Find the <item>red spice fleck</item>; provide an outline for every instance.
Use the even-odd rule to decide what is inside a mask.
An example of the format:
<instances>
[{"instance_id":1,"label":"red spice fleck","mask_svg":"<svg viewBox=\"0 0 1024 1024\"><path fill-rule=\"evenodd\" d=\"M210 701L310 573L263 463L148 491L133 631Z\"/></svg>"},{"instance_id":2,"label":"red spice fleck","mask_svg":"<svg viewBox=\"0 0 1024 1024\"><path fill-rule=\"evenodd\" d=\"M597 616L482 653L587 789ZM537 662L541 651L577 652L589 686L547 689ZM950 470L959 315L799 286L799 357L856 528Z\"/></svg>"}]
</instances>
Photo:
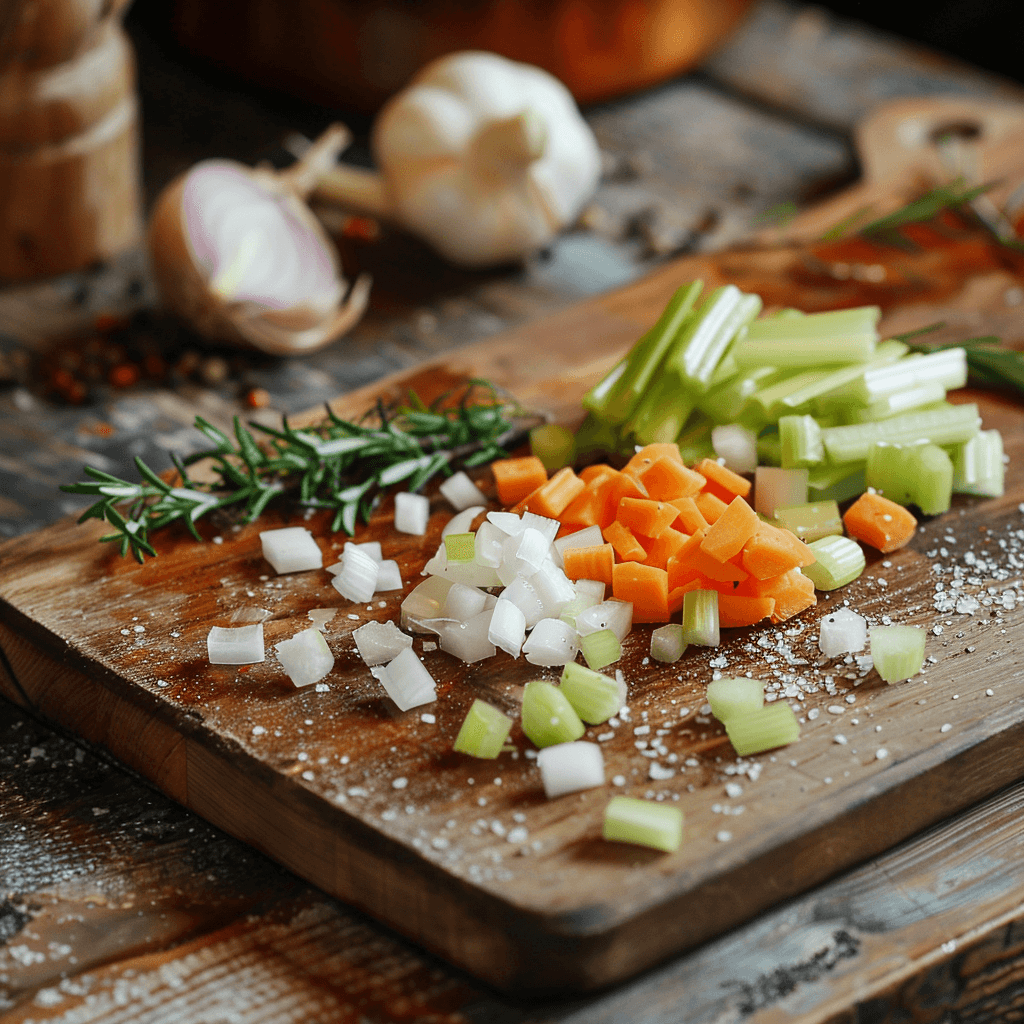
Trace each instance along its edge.
<instances>
[{"instance_id":1,"label":"red spice fleck","mask_svg":"<svg viewBox=\"0 0 1024 1024\"><path fill-rule=\"evenodd\" d=\"M246 406L253 409L266 408L271 403L271 397L268 391L262 388L251 388L246 393L244 399Z\"/></svg>"}]
</instances>

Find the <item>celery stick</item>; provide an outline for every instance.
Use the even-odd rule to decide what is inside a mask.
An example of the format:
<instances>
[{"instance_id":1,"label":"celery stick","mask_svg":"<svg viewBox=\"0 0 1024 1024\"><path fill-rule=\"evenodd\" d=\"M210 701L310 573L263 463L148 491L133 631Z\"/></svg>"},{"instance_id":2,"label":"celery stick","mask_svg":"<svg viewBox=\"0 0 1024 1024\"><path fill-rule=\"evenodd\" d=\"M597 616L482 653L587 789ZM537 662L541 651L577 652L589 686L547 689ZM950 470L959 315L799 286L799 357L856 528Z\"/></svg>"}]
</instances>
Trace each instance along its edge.
<instances>
[{"instance_id":1,"label":"celery stick","mask_svg":"<svg viewBox=\"0 0 1024 1024\"><path fill-rule=\"evenodd\" d=\"M590 724L601 724L619 712L626 702L625 686L612 677L572 662L564 666L560 681L560 689L583 722Z\"/></svg>"},{"instance_id":2,"label":"celery stick","mask_svg":"<svg viewBox=\"0 0 1024 1024\"><path fill-rule=\"evenodd\" d=\"M923 666L925 647L925 631L919 627L905 625L874 626L870 630L870 650L875 669L884 681L891 684L908 678L918 673Z\"/></svg>"},{"instance_id":3,"label":"celery stick","mask_svg":"<svg viewBox=\"0 0 1024 1024\"><path fill-rule=\"evenodd\" d=\"M967 379L967 366L966 353L963 348L949 348L926 355L914 354L892 365L868 369L851 388L851 396L861 404L869 405L895 393L926 384L937 384L944 390L951 390L965 386Z\"/></svg>"},{"instance_id":4,"label":"celery stick","mask_svg":"<svg viewBox=\"0 0 1024 1024\"><path fill-rule=\"evenodd\" d=\"M745 336L733 346L733 355L739 366L762 365L801 367L817 367L823 364L865 363L872 358L877 342L877 327L880 311L877 307L859 307L823 313L816 313L794 318L766 318L751 324Z\"/></svg>"},{"instance_id":5,"label":"celery stick","mask_svg":"<svg viewBox=\"0 0 1024 1024\"><path fill-rule=\"evenodd\" d=\"M782 416L778 422L781 462L782 468L790 469L814 466L824 460L824 448L822 438L822 431L815 419L809 415L799 416Z\"/></svg>"},{"instance_id":6,"label":"celery stick","mask_svg":"<svg viewBox=\"0 0 1024 1024\"><path fill-rule=\"evenodd\" d=\"M497 758L510 732L513 723L511 719L498 709L479 699L475 699L461 727L454 744L454 750L479 758Z\"/></svg>"},{"instance_id":7,"label":"celery stick","mask_svg":"<svg viewBox=\"0 0 1024 1024\"><path fill-rule=\"evenodd\" d=\"M607 452L632 451L632 445L627 446L621 438L616 428L602 420L599 414L589 412L575 434L575 449L577 459L600 453Z\"/></svg>"},{"instance_id":8,"label":"celery stick","mask_svg":"<svg viewBox=\"0 0 1024 1024\"><path fill-rule=\"evenodd\" d=\"M771 367L756 367L746 371L717 386L713 386L698 398L698 407L717 423L734 422L738 412L757 391L760 386L784 376Z\"/></svg>"},{"instance_id":9,"label":"celery stick","mask_svg":"<svg viewBox=\"0 0 1024 1024\"><path fill-rule=\"evenodd\" d=\"M925 515L936 515L950 508L954 471L952 460L942 448L933 444L919 444L902 447L877 443L869 452L866 473L866 483L891 500L903 505L916 504Z\"/></svg>"},{"instance_id":10,"label":"celery stick","mask_svg":"<svg viewBox=\"0 0 1024 1024\"><path fill-rule=\"evenodd\" d=\"M863 462L833 466L824 463L809 470L808 485L808 498L812 501L823 501L830 500L841 502L861 494L865 489L865 467Z\"/></svg>"},{"instance_id":11,"label":"celery stick","mask_svg":"<svg viewBox=\"0 0 1024 1024\"><path fill-rule=\"evenodd\" d=\"M776 510L774 520L776 524L792 532L800 539L809 543L828 536L841 536L844 531L843 524L838 505L835 500L824 500Z\"/></svg>"},{"instance_id":12,"label":"celery stick","mask_svg":"<svg viewBox=\"0 0 1024 1024\"><path fill-rule=\"evenodd\" d=\"M909 448L885 443L877 443L869 450L865 473L865 485L874 489L890 500L902 505L912 504L914 494L913 479L910 471L911 453Z\"/></svg>"},{"instance_id":13,"label":"celery stick","mask_svg":"<svg viewBox=\"0 0 1024 1024\"><path fill-rule=\"evenodd\" d=\"M703 646L717 647L720 642L720 632L718 610L718 591L693 590L684 594L682 616L683 638L685 642Z\"/></svg>"},{"instance_id":14,"label":"celery stick","mask_svg":"<svg viewBox=\"0 0 1024 1024\"><path fill-rule=\"evenodd\" d=\"M725 723L728 736L737 754L742 757L787 745L800 739L800 727L792 708L786 702L778 701L762 708L732 717Z\"/></svg>"},{"instance_id":15,"label":"celery stick","mask_svg":"<svg viewBox=\"0 0 1024 1024\"><path fill-rule=\"evenodd\" d=\"M776 371L773 377L766 379L763 383L750 397L750 402L758 406L766 416L773 419L783 414L795 411L808 402L796 404L790 400L793 394L802 394L812 389L813 385L833 375L831 371L826 369L808 370L801 372L794 372L791 368Z\"/></svg>"},{"instance_id":16,"label":"celery stick","mask_svg":"<svg viewBox=\"0 0 1024 1024\"><path fill-rule=\"evenodd\" d=\"M664 663L671 663L677 661L685 651L688 646L683 636L683 628L680 624L670 623L653 629L651 636L650 656L655 660Z\"/></svg>"},{"instance_id":17,"label":"celery stick","mask_svg":"<svg viewBox=\"0 0 1024 1024\"><path fill-rule=\"evenodd\" d=\"M649 847L667 852L674 852L682 842L684 818L682 810L677 805L619 796L613 798L606 807L602 829L602 837L607 840L624 842Z\"/></svg>"},{"instance_id":18,"label":"celery stick","mask_svg":"<svg viewBox=\"0 0 1024 1024\"><path fill-rule=\"evenodd\" d=\"M802 388L792 391L780 400L780 404L791 409L801 408L810 402L820 400L841 388L859 380L867 368L872 368L886 366L897 361L909 351L908 345L891 339L879 343L870 362L865 365L857 364L830 371L826 375Z\"/></svg>"},{"instance_id":19,"label":"celery stick","mask_svg":"<svg viewBox=\"0 0 1024 1024\"><path fill-rule=\"evenodd\" d=\"M624 433L633 436L639 444L658 442L670 442L676 439L693 410L693 400L687 393L683 383L673 371L665 370L640 401L629 421L623 426Z\"/></svg>"},{"instance_id":20,"label":"celery stick","mask_svg":"<svg viewBox=\"0 0 1024 1024\"><path fill-rule=\"evenodd\" d=\"M705 417L697 415L689 421L683 431L676 440L680 449L681 457L687 465L691 465L706 457L714 458L714 452L711 436L714 424Z\"/></svg>"},{"instance_id":21,"label":"celery stick","mask_svg":"<svg viewBox=\"0 0 1024 1024\"><path fill-rule=\"evenodd\" d=\"M566 696L553 684L540 680L528 682L524 688L522 704L522 728L527 737L537 746L541 748L578 739L584 734L585 728Z\"/></svg>"},{"instance_id":22,"label":"celery stick","mask_svg":"<svg viewBox=\"0 0 1024 1024\"><path fill-rule=\"evenodd\" d=\"M709 295L683 333L678 345L666 360L666 369L674 369L678 376L705 390L717 366L738 331L755 317L761 308L761 299L755 295L746 295L733 285L726 285L716 289Z\"/></svg>"},{"instance_id":23,"label":"celery stick","mask_svg":"<svg viewBox=\"0 0 1024 1024\"><path fill-rule=\"evenodd\" d=\"M449 534L444 539L447 562L452 563L464 564L473 562L475 557L475 533L470 532L466 533Z\"/></svg>"},{"instance_id":24,"label":"celery stick","mask_svg":"<svg viewBox=\"0 0 1024 1024\"><path fill-rule=\"evenodd\" d=\"M868 451L875 443L910 444L923 440L940 445L963 443L978 433L980 422L977 406L973 403L926 411L907 413L879 422L832 427L823 430L823 441L829 460L834 463L848 463L866 460Z\"/></svg>"},{"instance_id":25,"label":"celery stick","mask_svg":"<svg viewBox=\"0 0 1024 1024\"><path fill-rule=\"evenodd\" d=\"M707 700L711 707L712 714L721 722L726 723L731 719L760 709L764 702L764 683L760 680L743 677L722 677L709 683L707 690Z\"/></svg>"},{"instance_id":26,"label":"celery stick","mask_svg":"<svg viewBox=\"0 0 1024 1024\"><path fill-rule=\"evenodd\" d=\"M1004 493L1004 477L1005 471L1003 446L1000 432L994 429L979 432L975 437L956 448L953 455L954 467L953 490L958 493L965 493L989 497L998 497Z\"/></svg>"},{"instance_id":27,"label":"celery stick","mask_svg":"<svg viewBox=\"0 0 1024 1024\"><path fill-rule=\"evenodd\" d=\"M781 442L777 430L769 430L759 436L757 443L758 462L762 465L774 467L780 467L781 461Z\"/></svg>"},{"instance_id":28,"label":"celery stick","mask_svg":"<svg viewBox=\"0 0 1024 1024\"><path fill-rule=\"evenodd\" d=\"M946 395L946 390L936 382L930 382L890 394L870 405L857 409L851 409L848 422L853 423L860 423L880 420L911 411L917 411L942 401Z\"/></svg>"},{"instance_id":29,"label":"celery stick","mask_svg":"<svg viewBox=\"0 0 1024 1024\"><path fill-rule=\"evenodd\" d=\"M539 458L549 473L572 463L575 455L575 437L572 431L561 425L553 423L545 423L531 430L529 436L532 454Z\"/></svg>"},{"instance_id":30,"label":"celery stick","mask_svg":"<svg viewBox=\"0 0 1024 1024\"><path fill-rule=\"evenodd\" d=\"M628 355L614 365L602 379L588 392L584 395L581 401L583 408L590 412L597 414L602 414L612 392L628 369Z\"/></svg>"},{"instance_id":31,"label":"celery stick","mask_svg":"<svg viewBox=\"0 0 1024 1024\"><path fill-rule=\"evenodd\" d=\"M615 633L610 629L602 629L581 637L579 641L580 650L590 668L597 671L620 660L622 654L621 643Z\"/></svg>"},{"instance_id":32,"label":"celery stick","mask_svg":"<svg viewBox=\"0 0 1024 1024\"><path fill-rule=\"evenodd\" d=\"M802 568L802 573L813 581L816 590L829 591L842 587L858 577L867 565L863 550L857 542L844 536L829 536L811 542L808 546L815 556L816 562Z\"/></svg>"}]
</instances>

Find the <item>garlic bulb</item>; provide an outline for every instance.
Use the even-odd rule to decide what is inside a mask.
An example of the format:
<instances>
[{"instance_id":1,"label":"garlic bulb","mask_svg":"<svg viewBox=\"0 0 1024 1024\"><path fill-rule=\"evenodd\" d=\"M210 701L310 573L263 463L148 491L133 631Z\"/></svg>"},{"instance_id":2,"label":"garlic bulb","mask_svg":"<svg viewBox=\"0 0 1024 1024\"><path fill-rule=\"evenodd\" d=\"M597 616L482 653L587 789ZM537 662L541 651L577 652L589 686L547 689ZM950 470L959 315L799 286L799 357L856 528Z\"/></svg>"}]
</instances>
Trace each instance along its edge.
<instances>
[{"instance_id":1,"label":"garlic bulb","mask_svg":"<svg viewBox=\"0 0 1024 1024\"><path fill-rule=\"evenodd\" d=\"M424 68L408 87L387 103L373 125L372 144L379 174L340 164L317 182L316 198L399 224L424 239L450 262L469 267L487 266L521 258L549 244L563 228L572 223L596 187L600 172L600 152L592 132L581 116L569 91L555 78L541 69L486 52L466 51L441 58Z\"/></svg>"},{"instance_id":2,"label":"garlic bulb","mask_svg":"<svg viewBox=\"0 0 1024 1024\"><path fill-rule=\"evenodd\" d=\"M357 322L368 304L370 278L360 277L350 291L341 273L337 250L303 200L319 176L332 165L350 136L342 125L330 127L296 164L281 172L263 167L254 169L229 160L204 160L170 183L159 197L150 220L148 238L153 273L163 301L207 339L254 347L274 355L309 353L331 343Z\"/></svg>"}]
</instances>

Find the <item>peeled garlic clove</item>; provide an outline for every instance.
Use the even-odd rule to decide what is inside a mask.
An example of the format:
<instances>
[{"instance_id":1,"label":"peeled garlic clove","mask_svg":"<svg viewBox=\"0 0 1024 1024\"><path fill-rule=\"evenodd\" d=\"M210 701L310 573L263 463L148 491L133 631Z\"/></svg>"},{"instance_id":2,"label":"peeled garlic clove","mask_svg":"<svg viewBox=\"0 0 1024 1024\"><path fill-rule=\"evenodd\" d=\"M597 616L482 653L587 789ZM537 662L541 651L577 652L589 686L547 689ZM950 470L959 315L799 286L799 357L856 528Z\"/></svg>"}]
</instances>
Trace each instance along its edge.
<instances>
[{"instance_id":1,"label":"peeled garlic clove","mask_svg":"<svg viewBox=\"0 0 1024 1024\"><path fill-rule=\"evenodd\" d=\"M370 279L362 276L350 290L341 272L337 251L322 226L306 205L303 196L316 180L318 168L330 167L349 134L338 125L324 134L295 167L279 174L226 160L203 160L170 184L159 198L150 221L148 239L154 276L165 304L209 340L248 346L276 355L312 352L330 343L356 323L368 304Z\"/></svg>"}]
</instances>

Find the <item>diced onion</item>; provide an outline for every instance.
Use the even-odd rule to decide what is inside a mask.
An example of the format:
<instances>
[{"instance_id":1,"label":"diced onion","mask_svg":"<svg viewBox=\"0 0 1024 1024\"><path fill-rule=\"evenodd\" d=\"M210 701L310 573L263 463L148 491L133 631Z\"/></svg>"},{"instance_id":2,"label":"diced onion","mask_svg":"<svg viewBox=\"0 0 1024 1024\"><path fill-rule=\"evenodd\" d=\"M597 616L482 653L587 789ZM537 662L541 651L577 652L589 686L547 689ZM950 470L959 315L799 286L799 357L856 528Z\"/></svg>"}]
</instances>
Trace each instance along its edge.
<instances>
[{"instance_id":1,"label":"diced onion","mask_svg":"<svg viewBox=\"0 0 1024 1024\"><path fill-rule=\"evenodd\" d=\"M449 478L441 483L439 487L440 492L452 505L458 512L475 505L481 506L486 503L486 497L464 471L458 471Z\"/></svg>"},{"instance_id":2,"label":"diced onion","mask_svg":"<svg viewBox=\"0 0 1024 1024\"><path fill-rule=\"evenodd\" d=\"M341 564L343 569L332 578L332 585L348 600L362 603L370 600L375 592L376 588L380 564L368 555L354 547L343 552Z\"/></svg>"},{"instance_id":3,"label":"diced onion","mask_svg":"<svg viewBox=\"0 0 1024 1024\"><path fill-rule=\"evenodd\" d=\"M843 654L857 652L863 650L867 642L867 624L865 619L850 609L844 607L822 617L819 629L819 647L823 655L829 658L833 658Z\"/></svg>"},{"instance_id":4,"label":"diced onion","mask_svg":"<svg viewBox=\"0 0 1024 1024\"><path fill-rule=\"evenodd\" d=\"M352 636L360 656L367 666L377 666L391 661L402 651L412 647L412 638L398 628L392 621L382 622L370 621L353 631Z\"/></svg>"},{"instance_id":5,"label":"diced onion","mask_svg":"<svg viewBox=\"0 0 1024 1024\"><path fill-rule=\"evenodd\" d=\"M398 492L395 496L394 526L397 531L407 534L421 536L425 534L429 517L429 501L425 496L410 492Z\"/></svg>"},{"instance_id":6,"label":"diced onion","mask_svg":"<svg viewBox=\"0 0 1024 1024\"><path fill-rule=\"evenodd\" d=\"M275 645L275 651L280 662L286 673L296 687L304 687L318 682L328 675L334 667L335 659L322 633L315 626L304 630L287 640Z\"/></svg>"},{"instance_id":7,"label":"diced onion","mask_svg":"<svg viewBox=\"0 0 1024 1024\"><path fill-rule=\"evenodd\" d=\"M490 621L493 613L487 609L463 622L447 619L443 620L438 629L439 643L440 648L468 664L487 659L496 655L496 648L488 639Z\"/></svg>"},{"instance_id":8,"label":"diced onion","mask_svg":"<svg viewBox=\"0 0 1024 1024\"><path fill-rule=\"evenodd\" d=\"M215 626L210 629L207 640L208 656L211 664L225 664L229 665L252 664L263 662L265 658L263 624L261 622L251 625L228 628Z\"/></svg>"},{"instance_id":9,"label":"diced onion","mask_svg":"<svg viewBox=\"0 0 1024 1024\"><path fill-rule=\"evenodd\" d=\"M603 630L611 630L621 643L632 629L632 617L633 607L631 602L625 602L614 598L594 605L578 613L576 617L576 628L581 637Z\"/></svg>"},{"instance_id":10,"label":"diced onion","mask_svg":"<svg viewBox=\"0 0 1024 1024\"><path fill-rule=\"evenodd\" d=\"M383 561L382 547L380 541L370 541L358 543L350 541L345 541L344 550L354 548L361 551L378 562Z\"/></svg>"},{"instance_id":11,"label":"diced onion","mask_svg":"<svg viewBox=\"0 0 1024 1024\"><path fill-rule=\"evenodd\" d=\"M400 609L401 615L400 624L402 628L409 628L411 623L439 617L449 590L454 585L452 581L442 576L430 576L411 591L402 602Z\"/></svg>"},{"instance_id":12,"label":"diced onion","mask_svg":"<svg viewBox=\"0 0 1024 1024\"><path fill-rule=\"evenodd\" d=\"M318 545L309 530L303 527L291 527L260 532L263 556L279 574L321 568L323 564L322 554Z\"/></svg>"},{"instance_id":13,"label":"diced onion","mask_svg":"<svg viewBox=\"0 0 1024 1024\"><path fill-rule=\"evenodd\" d=\"M484 505L476 505L465 507L446 524L441 533L442 540L450 534L469 532L472 523L484 509Z\"/></svg>"},{"instance_id":14,"label":"diced onion","mask_svg":"<svg viewBox=\"0 0 1024 1024\"><path fill-rule=\"evenodd\" d=\"M757 435L752 431L738 424L723 424L712 429L711 436L712 446L716 455L725 460L726 467L737 473L753 473L757 466Z\"/></svg>"},{"instance_id":15,"label":"diced onion","mask_svg":"<svg viewBox=\"0 0 1024 1024\"><path fill-rule=\"evenodd\" d=\"M497 600L492 611L488 632L488 641L515 658L519 657L526 634L526 618L520 607L509 600Z\"/></svg>"},{"instance_id":16,"label":"diced onion","mask_svg":"<svg viewBox=\"0 0 1024 1024\"><path fill-rule=\"evenodd\" d=\"M598 787L604 784L604 764L602 751L596 743L581 741L574 741L546 747L538 752L537 763L541 773L546 796L554 798L565 794Z\"/></svg>"},{"instance_id":17,"label":"diced onion","mask_svg":"<svg viewBox=\"0 0 1024 1024\"><path fill-rule=\"evenodd\" d=\"M532 664L548 667L564 665L574 660L579 649L576 631L572 627L558 619L544 618L538 622L524 644L522 650L526 660Z\"/></svg>"},{"instance_id":18,"label":"diced onion","mask_svg":"<svg viewBox=\"0 0 1024 1024\"><path fill-rule=\"evenodd\" d=\"M372 667L371 671L400 710L404 711L433 702L436 698L436 685L434 679L410 646L401 652L389 664Z\"/></svg>"},{"instance_id":19,"label":"diced onion","mask_svg":"<svg viewBox=\"0 0 1024 1024\"><path fill-rule=\"evenodd\" d=\"M382 560L378 565L378 570L375 593L399 590L404 586L397 560Z\"/></svg>"},{"instance_id":20,"label":"diced onion","mask_svg":"<svg viewBox=\"0 0 1024 1024\"><path fill-rule=\"evenodd\" d=\"M486 594L478 588L470 587L456 582L447 593L442 614L447 617L463 622L467 621L484 610Z\"/></svg>"}]
</instances>

